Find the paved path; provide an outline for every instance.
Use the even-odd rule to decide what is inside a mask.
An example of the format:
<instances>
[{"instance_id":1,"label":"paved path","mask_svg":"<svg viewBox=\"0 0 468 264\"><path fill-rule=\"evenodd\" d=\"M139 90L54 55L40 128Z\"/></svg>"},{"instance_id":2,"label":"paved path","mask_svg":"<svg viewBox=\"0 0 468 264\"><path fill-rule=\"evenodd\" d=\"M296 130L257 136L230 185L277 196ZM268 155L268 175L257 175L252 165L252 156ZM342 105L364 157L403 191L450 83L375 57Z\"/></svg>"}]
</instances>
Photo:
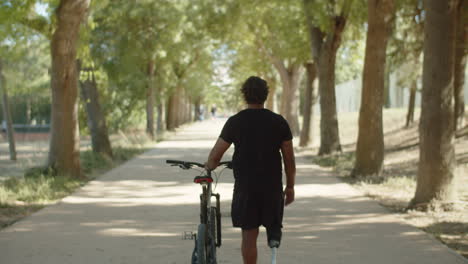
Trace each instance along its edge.
<instances>
[{"instance_id":1,"label":"paved path","mask_svg":"<svg viewBox=\"0 0 468 264\"><path fill-rule=\"evenodd\" d=\"M194 242L181 240L182 232L196 230L198 215L198 200L199 186L192 183L194 172L182 171L164 164L164 159L181 159L203 162L225 120L216 120L198 123L184 129L171 139L157 144L154 149L105 174L65 199L57 205L48 207L0 232L0 264L79 264L83 263L98 264L112 263L147 264L188 264ZM411 264L415 263L434 264L468 263L465 259L419 230L403 223L374 202L362 196L347 184L341 182L328 171L309 164L302 158L298 158L297 201L285 210L283 246L279 250L278 263L299 264L317 263L344 264ZM231 171L225 171L217 187L222 197L223 227L224 235L223 245L219 251L219 263L241 263L240 252L240 231L231 227L229 211L233 183ZM263 229L259 241L259 263L267 263L270 257Z\"/></svg>"}]
</instances>

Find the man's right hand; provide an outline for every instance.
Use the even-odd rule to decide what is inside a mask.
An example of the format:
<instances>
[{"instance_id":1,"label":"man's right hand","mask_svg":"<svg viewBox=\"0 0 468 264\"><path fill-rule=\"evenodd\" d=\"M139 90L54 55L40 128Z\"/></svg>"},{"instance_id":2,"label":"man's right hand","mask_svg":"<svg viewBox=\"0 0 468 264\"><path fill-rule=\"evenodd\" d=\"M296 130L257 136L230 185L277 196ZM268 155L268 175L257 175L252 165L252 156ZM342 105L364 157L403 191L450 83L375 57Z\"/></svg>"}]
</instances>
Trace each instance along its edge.
<instances>
[{"instance_id":1,"label":"man's right hand","mask_svg":"<svg viewBox=\"0 0 468 264\"><path fill-rule=\"evenodd\" d=\"M286 187L284 191L285 199L285 206L287 206L293 202L295 198L295 194L294 187Z\"/></svg>"}]
</instances>

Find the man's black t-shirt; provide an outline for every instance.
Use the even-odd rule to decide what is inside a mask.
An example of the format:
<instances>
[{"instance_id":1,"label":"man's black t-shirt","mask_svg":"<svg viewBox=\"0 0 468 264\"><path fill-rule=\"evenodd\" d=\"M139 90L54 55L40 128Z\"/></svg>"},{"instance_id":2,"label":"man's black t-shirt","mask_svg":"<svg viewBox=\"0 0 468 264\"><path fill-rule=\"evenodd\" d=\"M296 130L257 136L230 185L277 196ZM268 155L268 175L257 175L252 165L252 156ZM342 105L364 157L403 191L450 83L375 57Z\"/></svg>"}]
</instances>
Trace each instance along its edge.
<instances>
[{"instance_id":1,"label":"man's black t-shirt","mask_svg":"<svg viewBox=\"0 0 468 264\"><path fill-rule=\"evenodd\" d=\"M274 113L267 109L245 109L228 119L221 133L220 137L228 143L234 143L235 149L233 157L233 165L235 181L235 191L246 193L275 193L282 192L282 161L280 151L282 142L292 139L291 131L287 122L282 116Z\"/></svg>"}]
</instances>

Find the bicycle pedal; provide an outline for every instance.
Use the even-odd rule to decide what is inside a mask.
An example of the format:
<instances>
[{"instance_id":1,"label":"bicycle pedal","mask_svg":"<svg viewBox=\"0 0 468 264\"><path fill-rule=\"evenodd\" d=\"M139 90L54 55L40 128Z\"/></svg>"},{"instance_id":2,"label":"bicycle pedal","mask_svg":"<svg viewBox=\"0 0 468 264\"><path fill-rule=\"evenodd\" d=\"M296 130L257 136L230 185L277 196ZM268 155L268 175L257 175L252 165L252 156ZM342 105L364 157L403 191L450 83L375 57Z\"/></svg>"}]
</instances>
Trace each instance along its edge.
<instances>
[{"instance_id":1,"label":"bicycle pedal","mask_svg":"<svg viewBox=\"0 0 468 264\"><path fill-rule=\"evenodd\" d=\"M195 234L191 231L184 231L182 238L182 240L194 240L195 238Z\"/></svg>"}]
</instances>

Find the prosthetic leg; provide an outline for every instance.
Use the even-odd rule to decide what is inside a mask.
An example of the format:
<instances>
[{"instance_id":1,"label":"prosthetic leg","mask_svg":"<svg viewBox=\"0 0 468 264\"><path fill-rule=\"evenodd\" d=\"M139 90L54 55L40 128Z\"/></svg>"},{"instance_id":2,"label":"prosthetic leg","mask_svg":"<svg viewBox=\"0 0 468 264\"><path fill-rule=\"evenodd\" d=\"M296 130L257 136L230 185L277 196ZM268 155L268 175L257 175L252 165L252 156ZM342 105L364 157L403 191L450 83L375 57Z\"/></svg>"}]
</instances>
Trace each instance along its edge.
<instances>
[{"instance_id":1,"label":"prosthetic leg","mask_svg":"<svg viewBox=\"0 0 468 264\"><path fill-rule=\"evenodd\" d=\"M281 242L282 232L280 227L274 227L270 228L266 228L267 232L267 238L269 247L272 249L272 257L271 262L272 264L276 264L276 260L277 250L279 247Z\"/></svg>"}]
</instances>

